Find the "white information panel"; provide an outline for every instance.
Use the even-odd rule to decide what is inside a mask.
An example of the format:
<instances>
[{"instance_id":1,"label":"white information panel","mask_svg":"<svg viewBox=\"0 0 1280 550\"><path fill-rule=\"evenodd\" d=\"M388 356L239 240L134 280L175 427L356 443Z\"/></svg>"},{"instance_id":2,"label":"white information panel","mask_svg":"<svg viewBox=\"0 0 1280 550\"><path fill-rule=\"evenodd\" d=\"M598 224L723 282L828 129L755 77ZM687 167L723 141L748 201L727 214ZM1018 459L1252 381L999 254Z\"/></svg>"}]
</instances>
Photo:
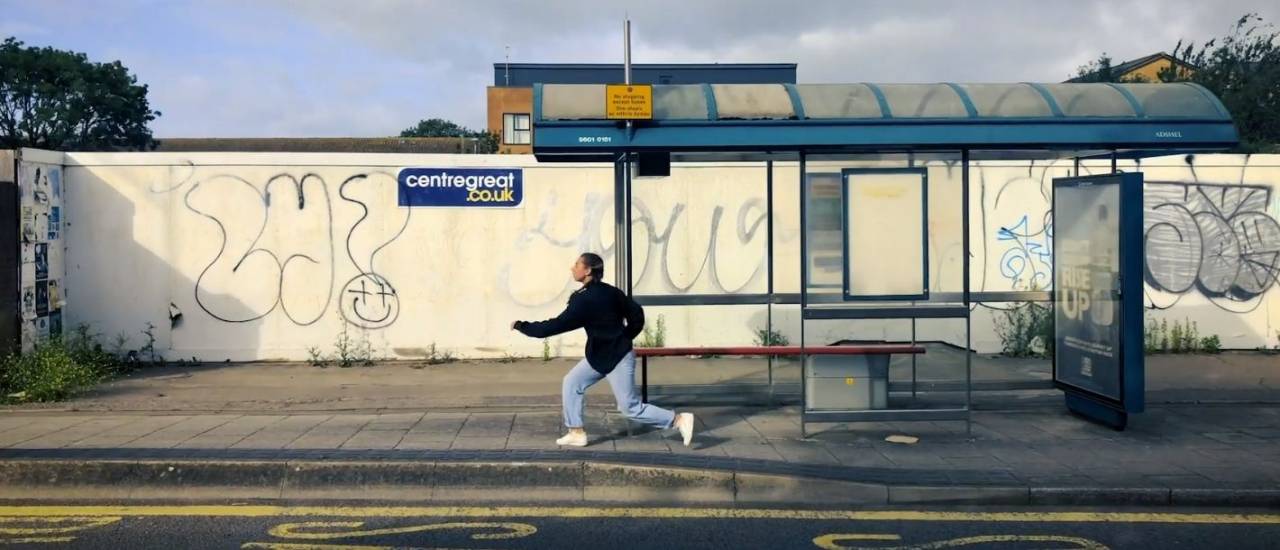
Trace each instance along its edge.
<instances>
[{"instance_id":1,"label":"white information panel","mask_svg":"<svg viewBox=\"0 0 1280 550\"><path fill-rule=\"evenodd\" d=\"M845 268L844 292L846 300L899 300L927 298L927 176L924 169L851 169L844 171L843 200L845 229L844 246Z\"/></svg>"}]
</instances>

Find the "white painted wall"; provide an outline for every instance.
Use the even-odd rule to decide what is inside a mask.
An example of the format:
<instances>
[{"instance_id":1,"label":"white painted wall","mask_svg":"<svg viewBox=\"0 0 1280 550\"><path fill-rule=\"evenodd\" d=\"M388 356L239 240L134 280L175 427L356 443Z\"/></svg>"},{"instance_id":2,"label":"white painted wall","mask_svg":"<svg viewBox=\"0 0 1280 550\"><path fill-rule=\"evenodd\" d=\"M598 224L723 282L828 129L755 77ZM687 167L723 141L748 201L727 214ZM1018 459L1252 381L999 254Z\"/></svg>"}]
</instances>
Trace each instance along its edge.
<instances>
[{"instance_id":1,"label":"white painted wall","mask_svg":"<svg viewBox=\"0 0 1280 550\"><path fill-rule=\"evenodd\" d=\"M67 326L86 323L105 335L127 334L136 348L147 323L155 324L156 345L169 357L207 360L304 359L310 346L328 349L343 328L366 336L385 357L415 357L432 344L465 356L541 355L543 344L508 330L511 320L548 318L559 312L573 287L567 268L581 250L603 251L609 263L613 244L612 168L608 166L538 164L532 157L467 155L67 153ZM1161 246L1147 255L1173 293L1148 286L1148 300L1168 317L1196 319L1202 333L1218 333L1229 348L1274 345L1280 321L1280 291L1275 291L1280 240L1280 156L1200 156L1190 165L1181 156L1146 161L1142 167L1148 180L1194 185L1148 186L1151 211L1195 213L1156 230L1184 229L1187 241L1180 245L1161 232ZM765 292L765 168L760 164L676 165L670 178L635 181L635 270L638 294ZM972 171L973 288L991 290L1023 288L1049 273L1047 240L1042 233L1051 178L1070 174L1071 162L980 162ZM525 202L518 210L398 208L395 172L406 167L498 166L524 168ZM748 344L767 318L764 306L647 307L650 318L666 317L669 344ZM931 290L959 290L959 169L939 164L929 166ZM775 166L775 292L799 291L798 167ZM810 324L815 339L904 337L910 325L902 321ZM363 323L350 310L361 281L370 289L384 282L394 287L392 323ZM1204 291L1194 284L1202 248L1190 244L1199 238L1221 254ZM988 309L980 309L974 317L974 343L986 352L998 349ZM960 339L963 325L952 320L921 323L920 338ZM780 329L795 339L800 329L795 307L776 307L773 316ZM554 354L581 354L581 332L552 340ZM1263 280L1251 282L1226 272L1240 264ZM1202 184L1254 187L1203 187L1216 201L1199 200ZM1243 282L1244 291L1217 292ZM1086 166L1086 172L1108 169L1101 163Z\"/></svg>"}]
</instances>

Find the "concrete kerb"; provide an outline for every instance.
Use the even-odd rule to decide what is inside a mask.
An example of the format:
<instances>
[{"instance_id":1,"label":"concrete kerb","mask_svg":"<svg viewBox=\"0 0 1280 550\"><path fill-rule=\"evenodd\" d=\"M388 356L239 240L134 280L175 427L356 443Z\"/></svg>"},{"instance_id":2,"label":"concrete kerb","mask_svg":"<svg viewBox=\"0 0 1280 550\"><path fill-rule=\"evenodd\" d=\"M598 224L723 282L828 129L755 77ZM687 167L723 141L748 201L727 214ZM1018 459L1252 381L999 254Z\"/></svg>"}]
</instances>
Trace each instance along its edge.
<instances>
[{"instance_id":1,"label":"concrete kerb","mask_svg":"<svg viewBox=\"0 0 1280 550\"><path fill-rule=\"evenodd\" d=\"M694 504L758 506L801 505L819 507L893 505L1093 505L1280 507L1280 489L1202 489L999 486L938 486L892 485L720 470L625 465L592 460L576 461L496 463L488 462L330 461L315 460L267 461L51 460L7 460L0 463L0 500L130 500L143 501L318 500L543 503Z\"/></svg>"}]
</instances>

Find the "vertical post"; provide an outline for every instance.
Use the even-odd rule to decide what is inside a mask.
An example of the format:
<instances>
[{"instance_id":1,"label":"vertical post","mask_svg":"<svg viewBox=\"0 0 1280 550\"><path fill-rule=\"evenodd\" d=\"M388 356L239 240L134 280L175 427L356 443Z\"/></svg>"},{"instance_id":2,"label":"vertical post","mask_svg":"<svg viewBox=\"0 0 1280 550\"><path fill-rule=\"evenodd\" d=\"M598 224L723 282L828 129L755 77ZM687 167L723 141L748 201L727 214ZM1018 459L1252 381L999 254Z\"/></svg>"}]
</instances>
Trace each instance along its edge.
<instances>
[{"instance_id":1,"label":"vertical post","mask_svg":"<svg viewBox=\"0 0 1280 550\"><path fill-rule=\"evenodd\" d=\"M648 381L647 370L648 356L641 356L641 383L642 403L648 403Z\"/></svg>"},{"instance_id":2,"label":"vertical post","mask_svg":"<svg viewBox=\"0 0 1280 550\"><path fill-rule=\"evenodd\" d=\"M1080 159L1078 156L1074 158L1073 173L1073 177L1077 177L1081 174L1079 173L1080 167Z\"/></svg>"},{"instance_id":3,"label":"vertical post","mask_svg":"<svg viewBox=\"0 0 1280 550\"><path fill-rule=\"evenodd\" d=\"M911 396L913 407L917 397L917 383L918 379L917 374L918 369L917 354L911 353ZM911 344L913 348L916 345L917 335L917 319L913 316L910 320L911 326ZM908 158L907 163L909 167L915 167L915 159L914 152L908 152ZM925 208L929 207L926 201ZM929 284L925 281L926 286Z\"/></svg>"},{"instance_id":4,"label":"vertical post","mask_svg":"<svg viewBox=\"0 0 1280 550\"><path fill-rule=\"evenodd\" d=\"M624 19L624 83L628 85L632 84L631 57L631 30L629 18ZM626 122L626 133L629 141L632 135L633 125L633 121L629 119Z\"/></svg>"},{"instance_id":5,"label":"vertical post","mask_svg":"<svg viewBox=\"0 0 1280 550\"><path fill-rule=\"evenodd\" d=\"M774 225L773 220L773 200L774 196L773 181L773 161L769 159L766 163L767 174L766 179L766 230L767 234L766 247L766 276L767 280L766 329L766 335L772 336L772 310L774 289L773 270L774 265L773 248ZM767 366L770 402L772 406L774 392L774 379L773 374L774 356L770 353L767 357ZM765 342L767 346L774 342Z\"/></svg>"},{"instance_id":6,"label":"vertical post","mask_svg":"<svg viewBox=\"0 0 1280 550\"><path fill-rule=\"evenodd\" d=\"M618 215L618 224L622 230L615 239L616 243L625 241L626 250L625 257L622 253L615 255L622 263L619 269L619 285L625 285L626 292L629 296L633 294L631 266L631 247L632 243L631 226L631 174L630 157L629 152L622 155L623 168L622 173L622 192L619 197L624 203ZM629 18L625 18L623 31L624 49L624 84L631 84L631 46L630 23ZM632 134L632 120L626 120L628 142Z\"/></svg>"},{"instance_id":7,"label":"vertical post","mask_svg":"<svg viewBox=\"0 0 1280 550\"><path fill-rule=\"evenodd\" d=\"M633 272L632 268L633 258L632 250L633 240L632 213L633 193L632 195L633 175L628 152L626 156L626 168L624 172L625 196L624 206L625 214L625 242L626 246L625 261L625 270L626 274L625 289L628 296L633 296Z\"/></svg>"},{"instance_id":8,"label":"vertical post","mask_svg":"<svg viewBox=\"0 0 1280 550\"><path fill-rule=\"evenodd\" d=\"M1111 173L1113 174L1117 173L1117 168L1118 160L1116 151L1113 151L1111 155Z\"/></svg>"},{"instance_id":9,"label":"vertical post","mask_svg":"<svg viewBox=\"0 0 1280 550\"><path fill-rule=\"evenodd\" d=\"M970 290L971 283L970 240L970 151L966 148L962 153L962 246L963 304L966 310L965 319L965 341L966 399L965 403L966 413L966 428L968 436L972 436L972 364Z\"/></svg>"},{"instance_id":10,"label":"vertical post","mask_svg":"<svg viewBox=\"0 0 1280 550\"><path fill-rule=\"evenodd\" d=\"M807 438L804 415L807 410L807 395L806 382L807 358L805 354L805 319L804 314L807 306L808 270L807 213L806 207L808 191L806 168L806 155L802 150L799 154L800 216L801 277L800 310L800 335L801 405L802 412L800 421L802 438Z\"/></svg>"},{"instance_id":11,"label":"vertical post","mask_svg":"<svg viewBox=\"0 0 1280 550\"><path fill-rule=\"evenodd\" d=\"M913 403L917 400L917 354L913 353L911 355L911 374L912 378L911 383L911 398ZM911 346L915 347L917 339L917 321L914 317L910 320L911 324Z\"/></svg>"},{"instance_id":12,"label":"vertical post","mask_svg":"<svg viewBox=\"0 0 1280 550\"><path fill-rule=\"evenodd\" d=\"M628 85L632 83L631 76L631 53L630 24L629 18L624 20L624 83Z\"/></svg>"},{"instance_id":13,"label":"vertical post","mask_svg":"<svg viewBox=\"0 0 1280 550\"><path fill-rule=\"evenodd\" d=\"M624 204L626 200L625 185L625 175L627 156L624 152L615 157L614 174L615 179L614 186L614 218L615 223L614 252L615 284L620 287L625 286L625 254L623 249L626 245L625 238L624 215Z\"/></svg>"}]
</instances>

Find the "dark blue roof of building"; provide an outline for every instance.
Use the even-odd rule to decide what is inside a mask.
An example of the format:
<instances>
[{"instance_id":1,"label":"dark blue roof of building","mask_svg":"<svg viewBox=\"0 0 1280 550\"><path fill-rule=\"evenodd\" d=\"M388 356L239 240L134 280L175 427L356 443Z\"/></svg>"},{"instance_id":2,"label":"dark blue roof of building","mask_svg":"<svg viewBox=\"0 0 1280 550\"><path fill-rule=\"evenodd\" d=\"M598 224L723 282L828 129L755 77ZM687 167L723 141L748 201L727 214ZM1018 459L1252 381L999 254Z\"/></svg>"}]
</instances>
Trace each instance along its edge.
<instances>
[{"instance_id":1,"label":"dark blue roof of building","mask_svg":"<svg viewBox=\"0 0 1280 550\"><path fill-rule=\"evenodd\" d=\"M762 64L736 64L632 64L632 82L643 84L792 84L796 83L796 63ZM494 63L494 86L529 87L536 83L549 84L605 84L620 83L624 81L623 64L566 64Z\"/></svg>"}]
</instances>

